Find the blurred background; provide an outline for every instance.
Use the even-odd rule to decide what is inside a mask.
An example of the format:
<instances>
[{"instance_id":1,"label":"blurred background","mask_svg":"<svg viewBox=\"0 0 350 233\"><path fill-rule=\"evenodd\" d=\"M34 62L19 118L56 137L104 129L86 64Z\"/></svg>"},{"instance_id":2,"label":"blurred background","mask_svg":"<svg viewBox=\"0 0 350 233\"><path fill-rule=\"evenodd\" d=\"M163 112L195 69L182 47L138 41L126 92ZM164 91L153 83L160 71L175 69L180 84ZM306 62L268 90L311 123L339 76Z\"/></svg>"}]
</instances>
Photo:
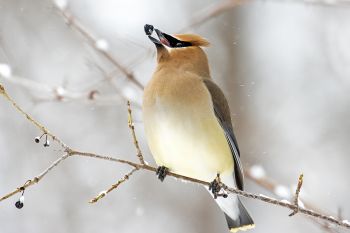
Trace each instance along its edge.
<instances>
[{"instance_id":1,"label":"blurred background","mask_svg":"<svg viewBox=\"0 0 350 233\"><path fill-rule=\"evenodd\" d=\"M350 219L349 184L350 100L350 1L294 0L289 1L259 0L242 1L238 6L234 0L163 1L159 0L129 1L105 0L98 1L88 0L0 0L0 81L19 105L73 148L136 161L135 150L127 124L126 98L132 101L136 130L146 161L154 164L145 140L140 107L143 86L149 81L155 66L154 46L144 34L143 25L149 23L168 33L188 32L200 34L212 43L206 50L210 63L212 76L227 96L231 109L235 131L242 155L242 162L248 173L245 190L282 199L291 199L300 173L304 173L304 183L301 193L302 200L329 214ZM53 170L38 184L26 190L24 208L18 211L14 205L20 193L0 203L0 231L5 233L22 232L72 232L79 233L106 232L228 232L224 216L203 187L169 178L160 184L153 173L139 171L116 190L95 204L88 204L89 200L118 180L130 167L90 158L72 157ZM33 141L41 132L28 122L4 98L0 98L0 196L4 195L38 174L63 153L54 142L48 149ZM344 232L339 228L328 227L300 214L290 218L288 210L250 199L242 199L256 221L256 228L249 232ZM263 181L270 182L267 188L262 186Z\"/></svg>"}]
</instances>

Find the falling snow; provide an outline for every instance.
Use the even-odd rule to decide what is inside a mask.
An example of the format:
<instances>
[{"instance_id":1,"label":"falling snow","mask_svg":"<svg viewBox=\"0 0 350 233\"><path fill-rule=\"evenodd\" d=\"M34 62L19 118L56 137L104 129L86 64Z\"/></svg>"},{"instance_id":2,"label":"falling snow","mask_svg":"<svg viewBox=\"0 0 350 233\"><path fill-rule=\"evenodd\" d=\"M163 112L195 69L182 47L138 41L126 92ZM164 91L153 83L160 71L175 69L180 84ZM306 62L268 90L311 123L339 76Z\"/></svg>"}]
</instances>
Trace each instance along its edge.
<instances>
[{"instance_id":1,"label":"falling snow","mask_svg":"<svg viewBox=\"0 0 350 233\"><path fill-rule=\"evenodd\" d=\"M264 177L265 177L265 172L264 168L260 165L254 165L249 169L249 173L253 178L258 179L260 179Z\"/></svg>"},{"instance_id":2,"label":"falling snow","mask_svg":"<svg viewBox=\"0 0 350 233\"><path fill-rule=\"evenodd\" d=\"M342 223L350 225L350 221L348 220L343 220Z\"/></svg>"},{"instance_id":3,"label":"falling snow","mask_svg":"<svg viewBox=\"0 0 350 233\"><path fill-rule=\"evenodd\" d=\"M269 198L269 199L271 198L263 194L259 194L259 196L265 198Z\"/></svg>"},{"instance_id":4,"label":"falling snow","mask_svg":"<svg viewBox=\"0 0 350 233\"><path fill-rule=\"evenodd\" d=\"M68 4L67 0L54 0L54 4L57 5L55 6L62 10L65 10L66 9Z\"/></svg>"},{"instance_id":5,"label":"falling snow","mask_svg":"<svg viewBox=\"0 0 350 233\"><path fill-rule=\"evenodd\" d=\"M299 199L298 198L298 203L299 207L304 208L305 208L305 206L303 202Z\"/></svg>"},{"instance_id":6,"label":"falling snow","mask_svg":"<svg viewBox=\"0 0 350 233\"><path fill-rule=\"evenodd\" d=\"M277 185L274 189L274 193L278 196L283 198L287 198L287 199L291 197L291 194L289 190L286 186L281 185Z\"/></svg>"},{"instance_id":7,"label":"falling snow","mask_svg":"<svg viewBox=\"0 0 350 233\"><path fill-rule=\"evenodd\" d=\"M107 195L107 191L105 190L103 191L102 191L97 195L99 196L103 196Z\"/></svg>"},{"instance_id":8,"label":"falling snow","mask_svg":"<svg viewBox=\"0 0 350 233\"><path fill-rule=\"evenodd\" d=\"M66 92L64 88L59 86L59 87L56 88L56 91L59 96L63 96L65 93Z\"/></svg>"},{"instance_id":9,"label":"falling snow","mask_svg":"<svg viewBox=\"0 0 350 233\"><path fill-rule=\"evenodd\" d=\"M0 75L6 78L9 78L12 74L12 70L10 66L8 64L0 63Z\"/></svg>"},{"instance_id":10,"label":"falling snow","mask_svg":"<svg viewBox=\"0 0 350 233\"><path fill-rule=\"evenodd\" d=\"M96 48L102 51L107 51L109 49L109 45L107 41L104 39L98 39L95 43Z\"/></svg>"},{"instance_id":11,"label":"falling snow","mask_svg":"<svg viewBox=\"0 0 350 233\"><path fill-rule=\"evenodd\" d=\"M137 207L135 213L136 211L136 215L139 216L143 216L144 214L144 208L142 207Z\"/></svg>"},{"instance_id":12,"label":"falling snow","mask_svg":"<svg viewBox=\"0 0 350 233\"><path fill-rule=\"evenodd\" d=\"M128 86L124 87L122 91L123 91L124 96L128 99L133 101L137 100L135 90L131 87Z\"/></svg>"},{"instance_id":13,"label":"falling snow","mask_svg":"<svg viewBox=\"0 0 350 233\"><path fill-rule=\"evenodd\" d=\"M284 199L280 201L283 203L290 204L291 204L290 201Z\"/></svg>"}]
</instances>

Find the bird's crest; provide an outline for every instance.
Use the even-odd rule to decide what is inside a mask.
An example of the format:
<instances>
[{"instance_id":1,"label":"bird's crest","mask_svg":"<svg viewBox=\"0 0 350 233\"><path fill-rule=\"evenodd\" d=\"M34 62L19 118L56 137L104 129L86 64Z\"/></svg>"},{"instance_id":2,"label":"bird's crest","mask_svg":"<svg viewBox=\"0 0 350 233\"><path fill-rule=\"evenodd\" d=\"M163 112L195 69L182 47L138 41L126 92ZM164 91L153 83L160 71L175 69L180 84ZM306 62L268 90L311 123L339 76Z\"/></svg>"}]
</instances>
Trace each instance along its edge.
<instances>
[{"instance_id":1,"label":"bird's crest","mask_svg":"<svg viewBox=\"0 0 350 233\"><path fill-rule=\"evenodd\" d=\"M210 44L206 39L198 35L192 34L177 34L173 36L182 41L183 41L191 43L192 46L208 47Z\"/></svg>"}]
</instances>

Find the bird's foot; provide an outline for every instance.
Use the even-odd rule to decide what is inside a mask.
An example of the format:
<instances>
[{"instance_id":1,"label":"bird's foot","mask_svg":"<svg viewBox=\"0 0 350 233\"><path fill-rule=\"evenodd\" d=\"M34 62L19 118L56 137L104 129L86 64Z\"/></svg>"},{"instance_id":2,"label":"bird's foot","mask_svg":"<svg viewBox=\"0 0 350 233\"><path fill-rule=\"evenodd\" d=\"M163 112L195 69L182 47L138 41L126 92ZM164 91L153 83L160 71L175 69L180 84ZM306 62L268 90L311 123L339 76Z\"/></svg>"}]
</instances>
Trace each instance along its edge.
<instances>
[{"instance_id":1,"label":"bird's foot","mask_svg":"<svg viewBox=\"0 0 350 233\"><path fill-rule=\"evenodd\" d=\"M163 166L159 166L156 171L156 175L157 175L159 180L163 182L169 171L169 169L167 167Z\"/></svg>"},{"instance_id":2,"label":"bird's foot","mask_svg":"<svg viewBox=\"0 0 350 233\"><path fill-rule=\"evenodd\" d=\"M218 173L216 178L210 183L209 188L209 189L212 193L214 197L214 199L215 199L220 196L225 197L223 198L227 198L228 194L224 192L220 193L221 189L222 189L222 185L220 177L220 174Z\"/></svg>"}]
</instances>

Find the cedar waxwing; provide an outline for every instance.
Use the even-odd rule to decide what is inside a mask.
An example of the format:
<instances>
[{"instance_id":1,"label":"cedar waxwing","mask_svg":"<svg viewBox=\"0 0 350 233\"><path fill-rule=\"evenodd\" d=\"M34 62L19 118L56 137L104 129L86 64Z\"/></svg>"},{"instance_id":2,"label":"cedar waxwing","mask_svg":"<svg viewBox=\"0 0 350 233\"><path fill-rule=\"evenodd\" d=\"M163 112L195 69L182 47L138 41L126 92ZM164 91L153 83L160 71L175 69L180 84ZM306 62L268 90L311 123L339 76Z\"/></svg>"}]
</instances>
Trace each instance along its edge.
<instances>
[{"instance_id":1,"label":"cedar waxwing","mask_svg":"<svg viewBox=\"0 0 350 233\"><path fill-rule=\"evenodd\" d=\"M146 136L150 149L158 166L157 174L159 179L163 180L168 170L183 175L209 182L213 181L210 189L217 203L224 212L228 226L231 232L236 232L240 230L246 230L254 227L254 222L240 200L236 195L219 194L217 177L225 184L231 187L236 187L243 191L243 174L238 146L233 131L228 103L222 91L211 79L207 57L201 46L208 46L209 42L198 35L186 34L171 36L156 29L151 25L145 25L145 31L151 41L155 44L157 51L157 67L151 80L145 88L143 99L143 117ZM152 37L153 30L155 30L159 40Z\"/></svg>"}]
</instances>

